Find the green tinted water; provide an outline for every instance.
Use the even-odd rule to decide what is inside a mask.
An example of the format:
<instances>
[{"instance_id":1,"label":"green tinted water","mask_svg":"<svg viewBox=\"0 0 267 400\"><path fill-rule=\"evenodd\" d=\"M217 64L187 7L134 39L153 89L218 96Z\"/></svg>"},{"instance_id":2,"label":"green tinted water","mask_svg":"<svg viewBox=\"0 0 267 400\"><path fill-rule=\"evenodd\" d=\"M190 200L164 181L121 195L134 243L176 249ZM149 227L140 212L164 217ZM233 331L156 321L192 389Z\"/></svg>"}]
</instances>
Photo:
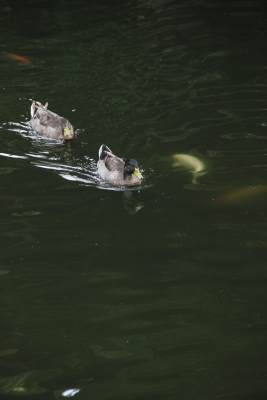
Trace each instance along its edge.
<instances>
[{"instance_id":1,"label":"green tinted water","mask_svg":"<svg viewBox=\"0 0 267 400\"><path fill-rule=\"evenodd\" d=\"M0 272L0 398L13 399L19 395L28 399L62 399L71 395L78 399L265 399L267 394L266 336L267 332L266 209L267 100L266 89L266 17L263 1L189 1L145 0L120 2L96 1L19 1L0 1L1 62L0 67L0 181L1 261ZM119 154L139 159L146 177L144 188L129 194L103 187L95 174L98 146L104 142ZM64 145L35 138L25 124L29 117L29 97L49 102L51 109L69 118L78 131L77 143ZM179 153L193 155L205 164L206 173L195 180L191 171L173 166L172 156ZM27 64L11 59L7 52L28 56L31 62Z\"/></svg>"}]
</instances>

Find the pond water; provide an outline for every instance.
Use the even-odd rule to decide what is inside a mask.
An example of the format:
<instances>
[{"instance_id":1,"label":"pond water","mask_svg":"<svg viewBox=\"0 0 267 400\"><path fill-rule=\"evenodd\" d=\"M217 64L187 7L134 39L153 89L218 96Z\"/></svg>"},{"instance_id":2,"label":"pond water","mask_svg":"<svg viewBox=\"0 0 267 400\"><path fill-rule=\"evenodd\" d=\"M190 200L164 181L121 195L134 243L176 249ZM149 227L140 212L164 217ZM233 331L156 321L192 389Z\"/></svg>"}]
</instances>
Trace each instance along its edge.
<instances>
[{"instance_id":1,"label":"pond water","mask_svg":"<svg viewBox=\"0 0 267 400\"><path fill-rule=\"evenodd\" d=\"M175 0L96 1L0 0L1 61L0 66L0 220L1 224L0 287L0 399L26 398L31 399L185 399L247 399L262 400L267 398L267 265L266 261L267 245L267 53L266 45L267 19L264 1ZM139 160L145 177L145 185L133 191L116 190L100 183L95 169L100 143L107 143L116 153ZM65 144L40 139L29 130L30 100L49 101L49 108L68 118L77 130L77 141ZM188 155L193 168L179 167L176 161L179 154ZM196 162L204 171L194 172Z\"/></svg>"}]
</instances>

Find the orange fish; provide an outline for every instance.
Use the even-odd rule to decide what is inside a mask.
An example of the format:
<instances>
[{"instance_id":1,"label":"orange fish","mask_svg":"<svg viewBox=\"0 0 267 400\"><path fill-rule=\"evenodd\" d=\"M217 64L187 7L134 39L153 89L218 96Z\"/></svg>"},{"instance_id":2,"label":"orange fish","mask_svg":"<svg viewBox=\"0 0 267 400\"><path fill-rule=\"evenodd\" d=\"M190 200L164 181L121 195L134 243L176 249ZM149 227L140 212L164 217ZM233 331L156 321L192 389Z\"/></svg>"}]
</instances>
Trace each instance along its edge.
<instances>
[{"instance_id":1,"label":"orange fish","mask_svg":"<svg viewBox=\"0 0 267 400\"><path fill-rule=\"evenodd\" d=\"M27 64L31 63L30 57L29 59L27 56L20 55L15 53L6 53L6 57L8 58L16 61L23 64Z\"/></svg>"}]
</instances>

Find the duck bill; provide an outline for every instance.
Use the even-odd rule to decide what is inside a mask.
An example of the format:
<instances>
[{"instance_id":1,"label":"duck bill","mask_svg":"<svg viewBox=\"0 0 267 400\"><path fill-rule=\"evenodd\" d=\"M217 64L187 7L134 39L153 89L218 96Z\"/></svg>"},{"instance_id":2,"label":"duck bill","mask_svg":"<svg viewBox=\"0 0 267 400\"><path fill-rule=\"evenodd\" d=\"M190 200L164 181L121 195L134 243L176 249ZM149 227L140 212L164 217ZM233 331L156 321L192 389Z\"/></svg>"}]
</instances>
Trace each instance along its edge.
<instances>
[{"instance_id":1,"label":"duck bill","mask_svg":"<svg viewBox=\"0 0 267 400\"><path fill-rule=\"evenodd\" d=\"M67 127L65 127L64 130L63 135L65 140L72 140L74 138L74 134L72 130Z\"/></svg>"},{"instance_id":2,"label":"duck bill","mask_svg":"<svg viewBox=\"0 0 267 400\"><path fill-rule=\"evenodd\" d=\"M143 177L139 169L140 168L135 168L133 174L135 176L140 179L144 178Z\"/></svg>"}]
</instances>

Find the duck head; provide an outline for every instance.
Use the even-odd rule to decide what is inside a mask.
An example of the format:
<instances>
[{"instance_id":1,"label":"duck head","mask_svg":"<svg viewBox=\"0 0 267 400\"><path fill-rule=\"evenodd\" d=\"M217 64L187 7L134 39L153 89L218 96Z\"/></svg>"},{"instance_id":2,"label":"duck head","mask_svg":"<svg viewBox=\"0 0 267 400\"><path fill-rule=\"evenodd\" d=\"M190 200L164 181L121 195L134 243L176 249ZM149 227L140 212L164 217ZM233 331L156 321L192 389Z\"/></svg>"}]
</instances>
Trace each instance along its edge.
<instances>
[{"instance_id":1,"label":"duck head","mask_svg":"<svg viewBox=\"0 0 267 400\"><path fill-rule=\"evenodd\" d=\"M141 180L143 177L140 171L137 161L134 159L127 159L125 160L124 171L124 175L126 176L130 176L132 175L136 177Z\"/></svg>"}]
</instances>

